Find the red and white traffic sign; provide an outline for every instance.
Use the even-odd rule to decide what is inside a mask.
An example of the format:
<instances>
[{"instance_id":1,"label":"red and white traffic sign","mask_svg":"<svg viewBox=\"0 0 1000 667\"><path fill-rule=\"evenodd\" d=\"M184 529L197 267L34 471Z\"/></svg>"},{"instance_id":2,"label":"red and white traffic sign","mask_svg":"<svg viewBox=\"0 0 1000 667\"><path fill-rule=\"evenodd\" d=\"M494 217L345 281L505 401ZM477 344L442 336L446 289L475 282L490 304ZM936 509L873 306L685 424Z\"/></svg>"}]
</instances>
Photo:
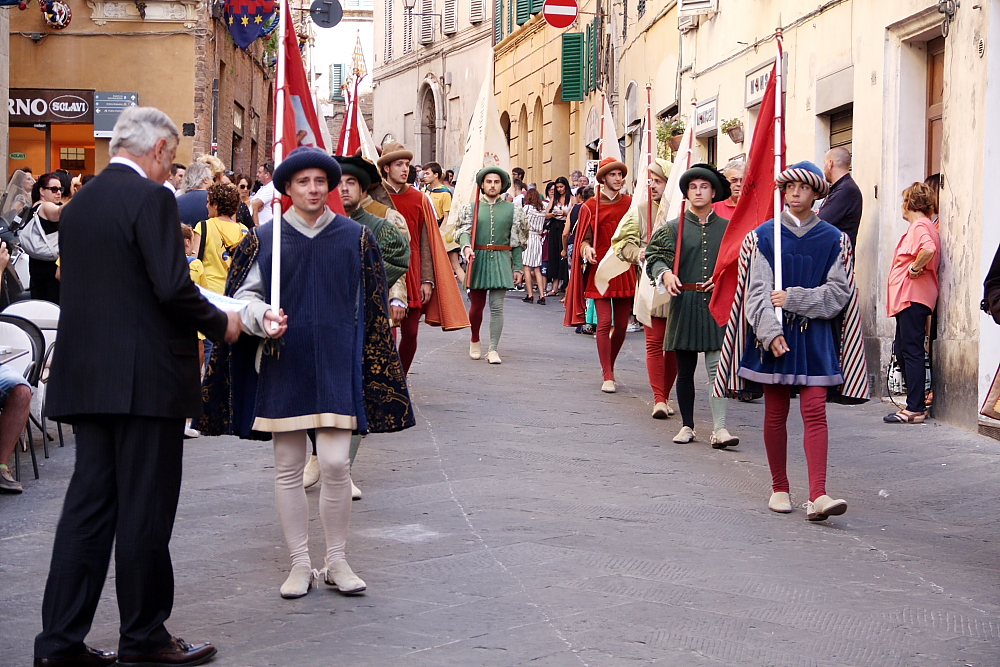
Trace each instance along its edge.
<instances>
[{"instance_id":1,"label":"red and white traffic sign","mask_svg":"<svg viewBox=\"0 0 1000 667\"><path fill-rule=\"evenodd\" d=\"M566 28L573 24L579 13L579 9L577 0L545 0L543 8L544 17L548 24L555 28L560 29Z\"/></svg>"}]
</instances>

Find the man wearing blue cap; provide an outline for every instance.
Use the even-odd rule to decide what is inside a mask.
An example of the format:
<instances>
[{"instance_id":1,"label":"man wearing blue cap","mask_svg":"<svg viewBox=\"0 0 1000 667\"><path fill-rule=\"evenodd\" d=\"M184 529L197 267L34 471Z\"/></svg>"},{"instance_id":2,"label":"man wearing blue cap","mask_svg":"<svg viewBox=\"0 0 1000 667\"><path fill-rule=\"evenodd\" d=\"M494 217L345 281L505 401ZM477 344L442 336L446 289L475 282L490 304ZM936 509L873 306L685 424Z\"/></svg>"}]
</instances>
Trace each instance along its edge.
<instances>
[{"instance_id":1,"label":"man wearing blue cap","mask_svg":"<svg viewBox=\"0 0 1000 667\"><path fill-rule=\"evenodd\" d=\"M308 506L303 485L303 472L307 457L307 429L314 429L322 483L319 506L327 547L320 578L346 595L363 592L366 586L345 561L345 548L351 512L351 489L349 455L352 432L390 432L413 426L414 420L400 360L390 336L386 276L379 247L371 230L350 218L334 213L326 204L330 192L340 183L342 171L337 161L318 148L301 147L290 153L274 172L275 190L291 198L292 206L280 220L263 225L236 252L253 258L246 264L234 258L234 271L229 282L241 281L234 297L249 303L240 312L245 331L263 340L255 398L253 430L274 434L276 505L292 560L292 570L279 592L285 599L305 596L313 583L313 571L308 549ZM276 315L270 305L273 224L281 224L281 313ZM270 339L283 338L280 345Z\"/></svg>"}]
</instances>

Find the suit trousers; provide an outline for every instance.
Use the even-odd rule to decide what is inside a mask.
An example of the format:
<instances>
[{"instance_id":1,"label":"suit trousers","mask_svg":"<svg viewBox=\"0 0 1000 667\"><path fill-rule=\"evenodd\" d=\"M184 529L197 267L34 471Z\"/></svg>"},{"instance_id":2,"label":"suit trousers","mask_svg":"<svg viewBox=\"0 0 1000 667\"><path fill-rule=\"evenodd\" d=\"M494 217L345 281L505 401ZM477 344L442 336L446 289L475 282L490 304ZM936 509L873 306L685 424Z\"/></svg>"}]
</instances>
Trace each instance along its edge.
<instances>
[{"instance_id":1,"label":"suit trousers","mask_svg":"<svg viewBox=\"0 0 1000 667\"><path fill-rule=\"evenodd\" d=\"M174 593L173 569L168 547L175 517L181 483L184 419L110 415L89 417L77 423L75 470L70 481L54 541L52 558L42 606L43 631L35 638L35 656L41 658L63 658L79 652L90 629L107 574L112 545L115 544L116 588L120 619L119 655L141 655L159 650L171 640L164 623L171 613Z\"/></svg>"}]
</instances>

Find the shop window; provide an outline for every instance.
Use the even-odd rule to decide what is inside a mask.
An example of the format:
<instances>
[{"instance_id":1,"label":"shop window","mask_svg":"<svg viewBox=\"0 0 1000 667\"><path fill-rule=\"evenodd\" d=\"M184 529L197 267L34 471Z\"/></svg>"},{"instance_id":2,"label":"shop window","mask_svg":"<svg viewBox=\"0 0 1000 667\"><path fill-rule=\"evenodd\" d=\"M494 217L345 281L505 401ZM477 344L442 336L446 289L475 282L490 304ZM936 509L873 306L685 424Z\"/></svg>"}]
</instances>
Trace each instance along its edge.
<instances>
[{"instance_id":1,"label":"shop window","mask_svg":"<svg viewBox=\"0 0 1000 667\"><path fill-rule=\"evenodd\" d=\"M64 147L60 147L60 169L64 169L68 171L74 171L86 169L85 148Z\"/></svg>"},{"instance_id":2,"label":"shop window","mask_svg":"<svg viewBox=\"0 0 1000 667\"><path fill-rule=\"evenodd\" d=\"M243 129L244 113L244 109L238 104L234 104L233 113L233 127L235 131L242 133Z\"/></svg>"},{"instance_id":3,"label":"shop window","mask_svg":"<svg viewBox=\"0 0 1000 667\"><path fill-rule=\"evenodd\" d=\"M717 151L717 135L713 135L705 138L705 145L707 157L707 163L713 166L716 166L718 162Z\"/></svg>"}]
</instances>

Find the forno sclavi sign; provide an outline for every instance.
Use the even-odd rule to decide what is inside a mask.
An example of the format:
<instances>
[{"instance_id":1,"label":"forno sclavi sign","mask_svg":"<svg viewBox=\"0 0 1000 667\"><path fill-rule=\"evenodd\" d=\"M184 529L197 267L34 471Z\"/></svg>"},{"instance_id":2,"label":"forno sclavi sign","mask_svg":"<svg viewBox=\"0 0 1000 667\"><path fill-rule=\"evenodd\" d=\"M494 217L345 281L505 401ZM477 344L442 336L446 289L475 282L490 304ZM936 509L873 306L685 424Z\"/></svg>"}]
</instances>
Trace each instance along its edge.
<instances>
[{"instance_id":1,"label":"forno sclavi sign","mask_svg":"<svg viewBox=\"0 0 1000 667\"><path fill-rule=\"evenodd\" d=\"M85 90L57 90L11 89L8 104L9 122L13 125L22 125L38 123L69 123L90 124L94 123L94 92Z\"/></svg>"}]
</instances>

